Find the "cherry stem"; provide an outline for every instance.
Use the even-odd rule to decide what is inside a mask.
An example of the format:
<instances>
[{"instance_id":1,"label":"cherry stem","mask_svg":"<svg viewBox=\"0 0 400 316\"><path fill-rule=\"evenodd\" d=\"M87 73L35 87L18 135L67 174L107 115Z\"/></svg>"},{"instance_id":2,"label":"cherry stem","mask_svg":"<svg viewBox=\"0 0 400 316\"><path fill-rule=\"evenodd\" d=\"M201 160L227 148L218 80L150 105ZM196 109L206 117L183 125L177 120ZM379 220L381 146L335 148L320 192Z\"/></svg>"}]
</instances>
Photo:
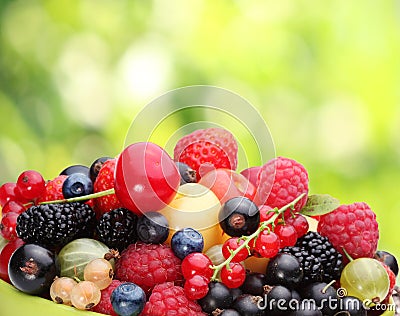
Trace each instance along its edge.
<instances>
[{"instance_id":1,"label":"cherry stem","mask_svg":"<svg viewBox=\"0 0 400 316\"><path fill-rule=\"evenodd\" d=\"M45 204L62 203L75 202L86 201L91 199L98 198L103 196L110 195L115 193L115 190L113 189L109 189L107 190L83 196L76 197L67 199L65 199L50 201L41 202L38 204Z\"/></svg>"},{"instance_id":2,"label":"cherry stem","mask_svg":"<svg viewBox=\"0 0 400 316\"><path fill-rule=\"evenodd\" d=\"M225 261L218 265L213 265L210 267L214 270L213 275L211 278L211 281L215 281L219 272L224 266L228 267L234 256L239 253L245 246L248 250L250 241L258 237L258 236L263 230L267 229L269 224L274 223L277 217L289 208L293 209L295 204L302 199L305 194L305 192L288 204L276 210L275 214L271 218L266 221L261 222L260 226L255 232L248 236L244 236L240 237L244 242L240 246L230 253L230 255Z\"/></svg>"}]
</instances>

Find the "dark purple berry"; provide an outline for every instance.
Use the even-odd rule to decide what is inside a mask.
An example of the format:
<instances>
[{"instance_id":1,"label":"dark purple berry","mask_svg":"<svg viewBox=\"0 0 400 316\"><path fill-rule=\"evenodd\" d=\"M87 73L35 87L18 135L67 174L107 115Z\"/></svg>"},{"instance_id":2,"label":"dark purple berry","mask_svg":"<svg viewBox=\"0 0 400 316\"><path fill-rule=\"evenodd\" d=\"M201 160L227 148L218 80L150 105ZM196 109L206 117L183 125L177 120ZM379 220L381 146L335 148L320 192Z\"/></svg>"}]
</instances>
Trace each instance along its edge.
<instances>
[{"instance_id":1,"label":"dark purple berry","mask_svg":"<svg viewBox=\"0 0 400 316\"><path fill-rule=\"evenodd\" d=\"M89 177L86 175L79 173L75 173L70 175L65 179L65 180L62 187L63 196L67 199L81 196L85 196L93 193L93 184Z\"/></svg>"},{"instance_id":2,"label":"dark purple berry","mask_svg":"<svg viewBox=\"0 0 400 316\"><path fill-rule=\"evenodd\" d=\"M113 159L110 157L103 157L96 159L92 164L89 169L89 174L90 178L92 181L94 183L103 164L108 160Z\"/></svg>"},{"instance_id":3,"label":"dark purple berry","mask_svg":"<svg viewBox=\"0 0 400 316\"><path fill-rule=\"evenodd\" d=\"M232 294L230 290L227 286L220 282L213 281L209 283L209 290L206 296L198 300L198 302L204 312L211 314L214 310L219 309L223 310L224 309L231 307L233 300Z\"/></svg>"},{"instance_id":4,"label":"dark purple berry","mask_svg":"<svg viewBox=\"0 0 400 316\"><path fill-rule=\"evenodd\" d=\"M300 263L295 257L289 254L283 253L279 253L273 258L269 262L266 271L267 281L268 285L281 285L287 287L291 289L296 288L300 283L302 281L303 273Z\"/></svg>"},{"instance_id":5,"label":"dark purple berry","mask_svg":"<svg viewBox=\"0 0 400 316\"><path fill-rule=\"evenodd\" d=\"M196 171L191 168L186 164L181 162L175 162L178 168L179 173L181 177L180 184L181 185L188 183L195 183L197 182Z\"/></svg>"},{"instance_id":6,"label":"dark purple berry","mask_svg":"<svg viewBox=\"0 0 400 316\"><path fill-rule=\"evenodd\" d=\"M169 232L168 222L165 216L158 212L148 212L141 216L138 220L136 229L137 231L138 239L146 243L152 243L156 244L165 242L168 238Z\"/></svg>"},{"instance_id":7,"label":"dark purple berry","mask_svg":"<svg viewBox=\"0 0 400 316\"><path fill-rule=\"evenodd\" d=\"M68 176L75 173L80 173L85 175L89 177L90 175L90 171L88 167L83 165L71 165L60 172L60 175L64 175Z\"/></svg>"}]
</instances>

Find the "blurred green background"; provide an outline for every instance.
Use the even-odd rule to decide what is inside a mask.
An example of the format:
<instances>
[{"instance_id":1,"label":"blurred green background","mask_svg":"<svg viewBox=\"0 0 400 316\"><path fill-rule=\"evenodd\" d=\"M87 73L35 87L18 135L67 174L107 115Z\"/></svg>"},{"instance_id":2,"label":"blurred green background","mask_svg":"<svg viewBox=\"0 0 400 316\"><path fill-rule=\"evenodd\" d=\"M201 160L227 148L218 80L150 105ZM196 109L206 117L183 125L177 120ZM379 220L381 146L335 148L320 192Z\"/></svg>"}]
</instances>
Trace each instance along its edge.
<instances>
[{"instance_id":1,"label":"blurred green background","mask_svg":"<svg viewBox=\"0 0 400 316\"><path fill-rule=\"evenodd\" d=\"M277 154L293 158L304 164L310 173L311 193L329 193L345 203L365 200L377 214L381 235L379 247L394 252L400 259L400 240L399 236L400 208L399 196L400 166L400 1L357 0L317 1L312 0L162 1L115 1L107 0L9 1L1 0L0 9L0 183L14 181L23 169L37 169L48 179L54 177L66 166L77 163L89 164L98 156L117 155L122 148L125 136L133 118L148 102L171 89L196 84L214 85L231 90L247 99L259 110L271 130Z\"/></svg>"}]
</instances>

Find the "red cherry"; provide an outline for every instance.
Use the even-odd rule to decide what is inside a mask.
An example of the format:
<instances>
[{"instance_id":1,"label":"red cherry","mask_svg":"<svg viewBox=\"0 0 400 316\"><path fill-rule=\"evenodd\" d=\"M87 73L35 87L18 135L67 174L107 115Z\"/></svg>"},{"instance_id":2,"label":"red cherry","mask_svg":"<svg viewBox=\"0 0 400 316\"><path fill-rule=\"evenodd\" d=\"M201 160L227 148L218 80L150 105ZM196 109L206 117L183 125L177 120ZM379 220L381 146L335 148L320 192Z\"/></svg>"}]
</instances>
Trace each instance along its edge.
<instances>
[{"instance_id":1,"label":"red cherry","mask_svg":"<svg viewBox=\"0 0 400 316\"><path fill-rule=\"evenodd\" d=\"M25 171L19 175L16 188L17 192L24 198L28 200L33 200L39 197L44 193L45 189L45 182L42 176L39 172L33 170Z\"/></svg>"},{"instance_id":2,"label":"red cherry","mask_svg":"<svg viewBox=\"0 0 400 316\"><path fill-rule=\"evenodd\" d=\"M230 262L229 265L229 270L225 265L221 270L221 275L220 273L221 281L229 288L237 288L241 286L244 282L246 277L245 267L241 264L236 262Z\"/></svg>"},{"instance_id":3,"label":"red cherry","mask_svg":"<svg viewBox=\"0 0 400 316\"><path fill-rule=\"evenodd\" d=\"M4 238L8 240L12 240L16 238L17 238L16 228L17 220L19 214L11 212L9 212L2 217L0 225L0 235Z\"/></svg>"},{"instance_id":4,"label":"red cherry","mask_svg":"<svg viewBox=\"0 0 400 316\"><path fill-rule=\"evenodd\" d=\"M288 224L277 224L274 231L279 237L280 239L280 247L283 248L289 246L294 246L296 243L298 237L295 229L292 225Z\"/></svg>"},{"instance_id":5,"label":"red cherry","mask_svg":"<svg viewBox=\"0 0 400 316\"><path fill-rule=\"evenodd\" d=\"M8 201L13 200L18 200L15 193L16 183L4 183L4 184L0 186L0 206L3 207Z\"/></svg>"},{"instance_id":6,"label":"red cherry","mask_svg":"<svg viewBox=\"0 0 400 316\"><path fill-rule=\"evenodd\" d=\"M21 203L16 201L10 200L3 206L2 211L3 216L8 213L11 212L15 213L20 214L26 210L26 207Z\"/></svg>"},{"instance_id":7,"label":"red cherry","mask_svg":"<svg viewBox=\"0 0 400 316\"><path fill-rule=\"evenodd\" d=\"M302 215L298 213L291 215L285 219L286 224L288 224L292 225L295 229L297 233L297 237L299 238L306 234L309 228L309 224L306 218Z\"/></svg>"},{"instance_id":8,"label":"red cherry","mask_svg":"<svg viewBox=\"0 0 400 316\"><path fill-rule=\"evenodd\" d=\"M186 256L182 261L181 266L182 274L186 280L195 275L200 275L210 280L213 274L213 269L211 268L212 262L209 257L202 253L198 252L194 252Z\"/></svg>"},{"instance_id":9,"label":"red cherry","mask_svg":"<svg viewBox=\"0 0 400 316\"><path fill-rule=\"evenodd\" d=\"M255 244L253 250L257 252L260 255L265 258L271 258L275 256L279 251L280 247L280 240L278 236L278 235L273 232L267 229L262 231L256 239Z\"/></svg>"},{"instance_id":10,"label":"red cherry","mask_svg":"<svg viewBox=\"0 0 400 316\"><path fill-rule=\"evenodd\" d=\"M184 289L186 297L191 300L197 300L202 298L205 297L208 292L209 288L208 285L210 280L200 275L195 275L186 280L186 281L184 285Z\"/></svg>"},{"instance_id":11,"label":"red cherry","mask_svg":"<svg viewBox=\"0 0 400 316\"><path fill-rule=\"evenodd\" d=\"M5 281L9 283L10 283L10 280L8 274L8 264L11 256L15 250L24 244L24 241L19 238L17 238L13 240L8 242L0 252L0 278Z\"/></svg>"},{"instance_id":12,"label":"red cherry","mask_svg":"<svg viewBox=\"0 0 400 316\"><path fill-rule=\"evenodd\" d=\"M115 193L123 206L140 215L145 212L160 210L168 204L175 196L180 183L180 175L174 162L164 150L156 144L148 142L141 142L130 145L124 149L117 160L115 173Z\"/></svg>"},{"instance_id":13,"label":"red cherry","mask_svg":"<svg viewBox=\"0 0 400 316\"><path fill-rule=\"evenodd\" d=\"M222 253L225 259L229 258L231 254L230 250L235 251L238 247L244 243L244 240L240 239L240 241L238 237L232 237L228 239L227 239L223 245L222 248ZM239 251L232 259L231 261L234 262L240 262L244 260L249 256L249 252L247 248L245 247Z\"/></svg>"}]
</instances>

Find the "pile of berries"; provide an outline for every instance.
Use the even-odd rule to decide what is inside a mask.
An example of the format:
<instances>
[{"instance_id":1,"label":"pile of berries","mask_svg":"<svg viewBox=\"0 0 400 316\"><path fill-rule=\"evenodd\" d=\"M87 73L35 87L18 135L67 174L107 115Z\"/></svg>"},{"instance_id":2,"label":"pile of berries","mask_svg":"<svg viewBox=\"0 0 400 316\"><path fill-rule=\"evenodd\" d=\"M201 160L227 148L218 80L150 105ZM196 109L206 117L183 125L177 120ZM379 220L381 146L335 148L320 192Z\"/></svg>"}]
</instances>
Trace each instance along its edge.
<instances>
[{"instance_id":1,"label":"pile of berries","mask_svg":"<svg viewBox=\"0 0 400 316\"><path fill-rule=\"evenodd\" d=\"M377 250L379 231L375 214L365 202L342 205L330 195L309 195L309 178L305 167L293 159L277 157L264 164L236 172L238 146L233 135L220 127L194 131L177 142L172 159L160 146L149 142L135 143L128 146L116 157L100 157L89 166L77 165L69 166L53 179L46 182L38 171L23 171L15 183L4 183L0 188L1 221L0 234L6 242L0 251L0 278L25 293L51 299L56 303L110 315L195 315L232 316L241 315L380 315L377 305L390 305L397 294L395 284L398 268L396 258L388 252Z\"/></svg>"}]
</instances>

